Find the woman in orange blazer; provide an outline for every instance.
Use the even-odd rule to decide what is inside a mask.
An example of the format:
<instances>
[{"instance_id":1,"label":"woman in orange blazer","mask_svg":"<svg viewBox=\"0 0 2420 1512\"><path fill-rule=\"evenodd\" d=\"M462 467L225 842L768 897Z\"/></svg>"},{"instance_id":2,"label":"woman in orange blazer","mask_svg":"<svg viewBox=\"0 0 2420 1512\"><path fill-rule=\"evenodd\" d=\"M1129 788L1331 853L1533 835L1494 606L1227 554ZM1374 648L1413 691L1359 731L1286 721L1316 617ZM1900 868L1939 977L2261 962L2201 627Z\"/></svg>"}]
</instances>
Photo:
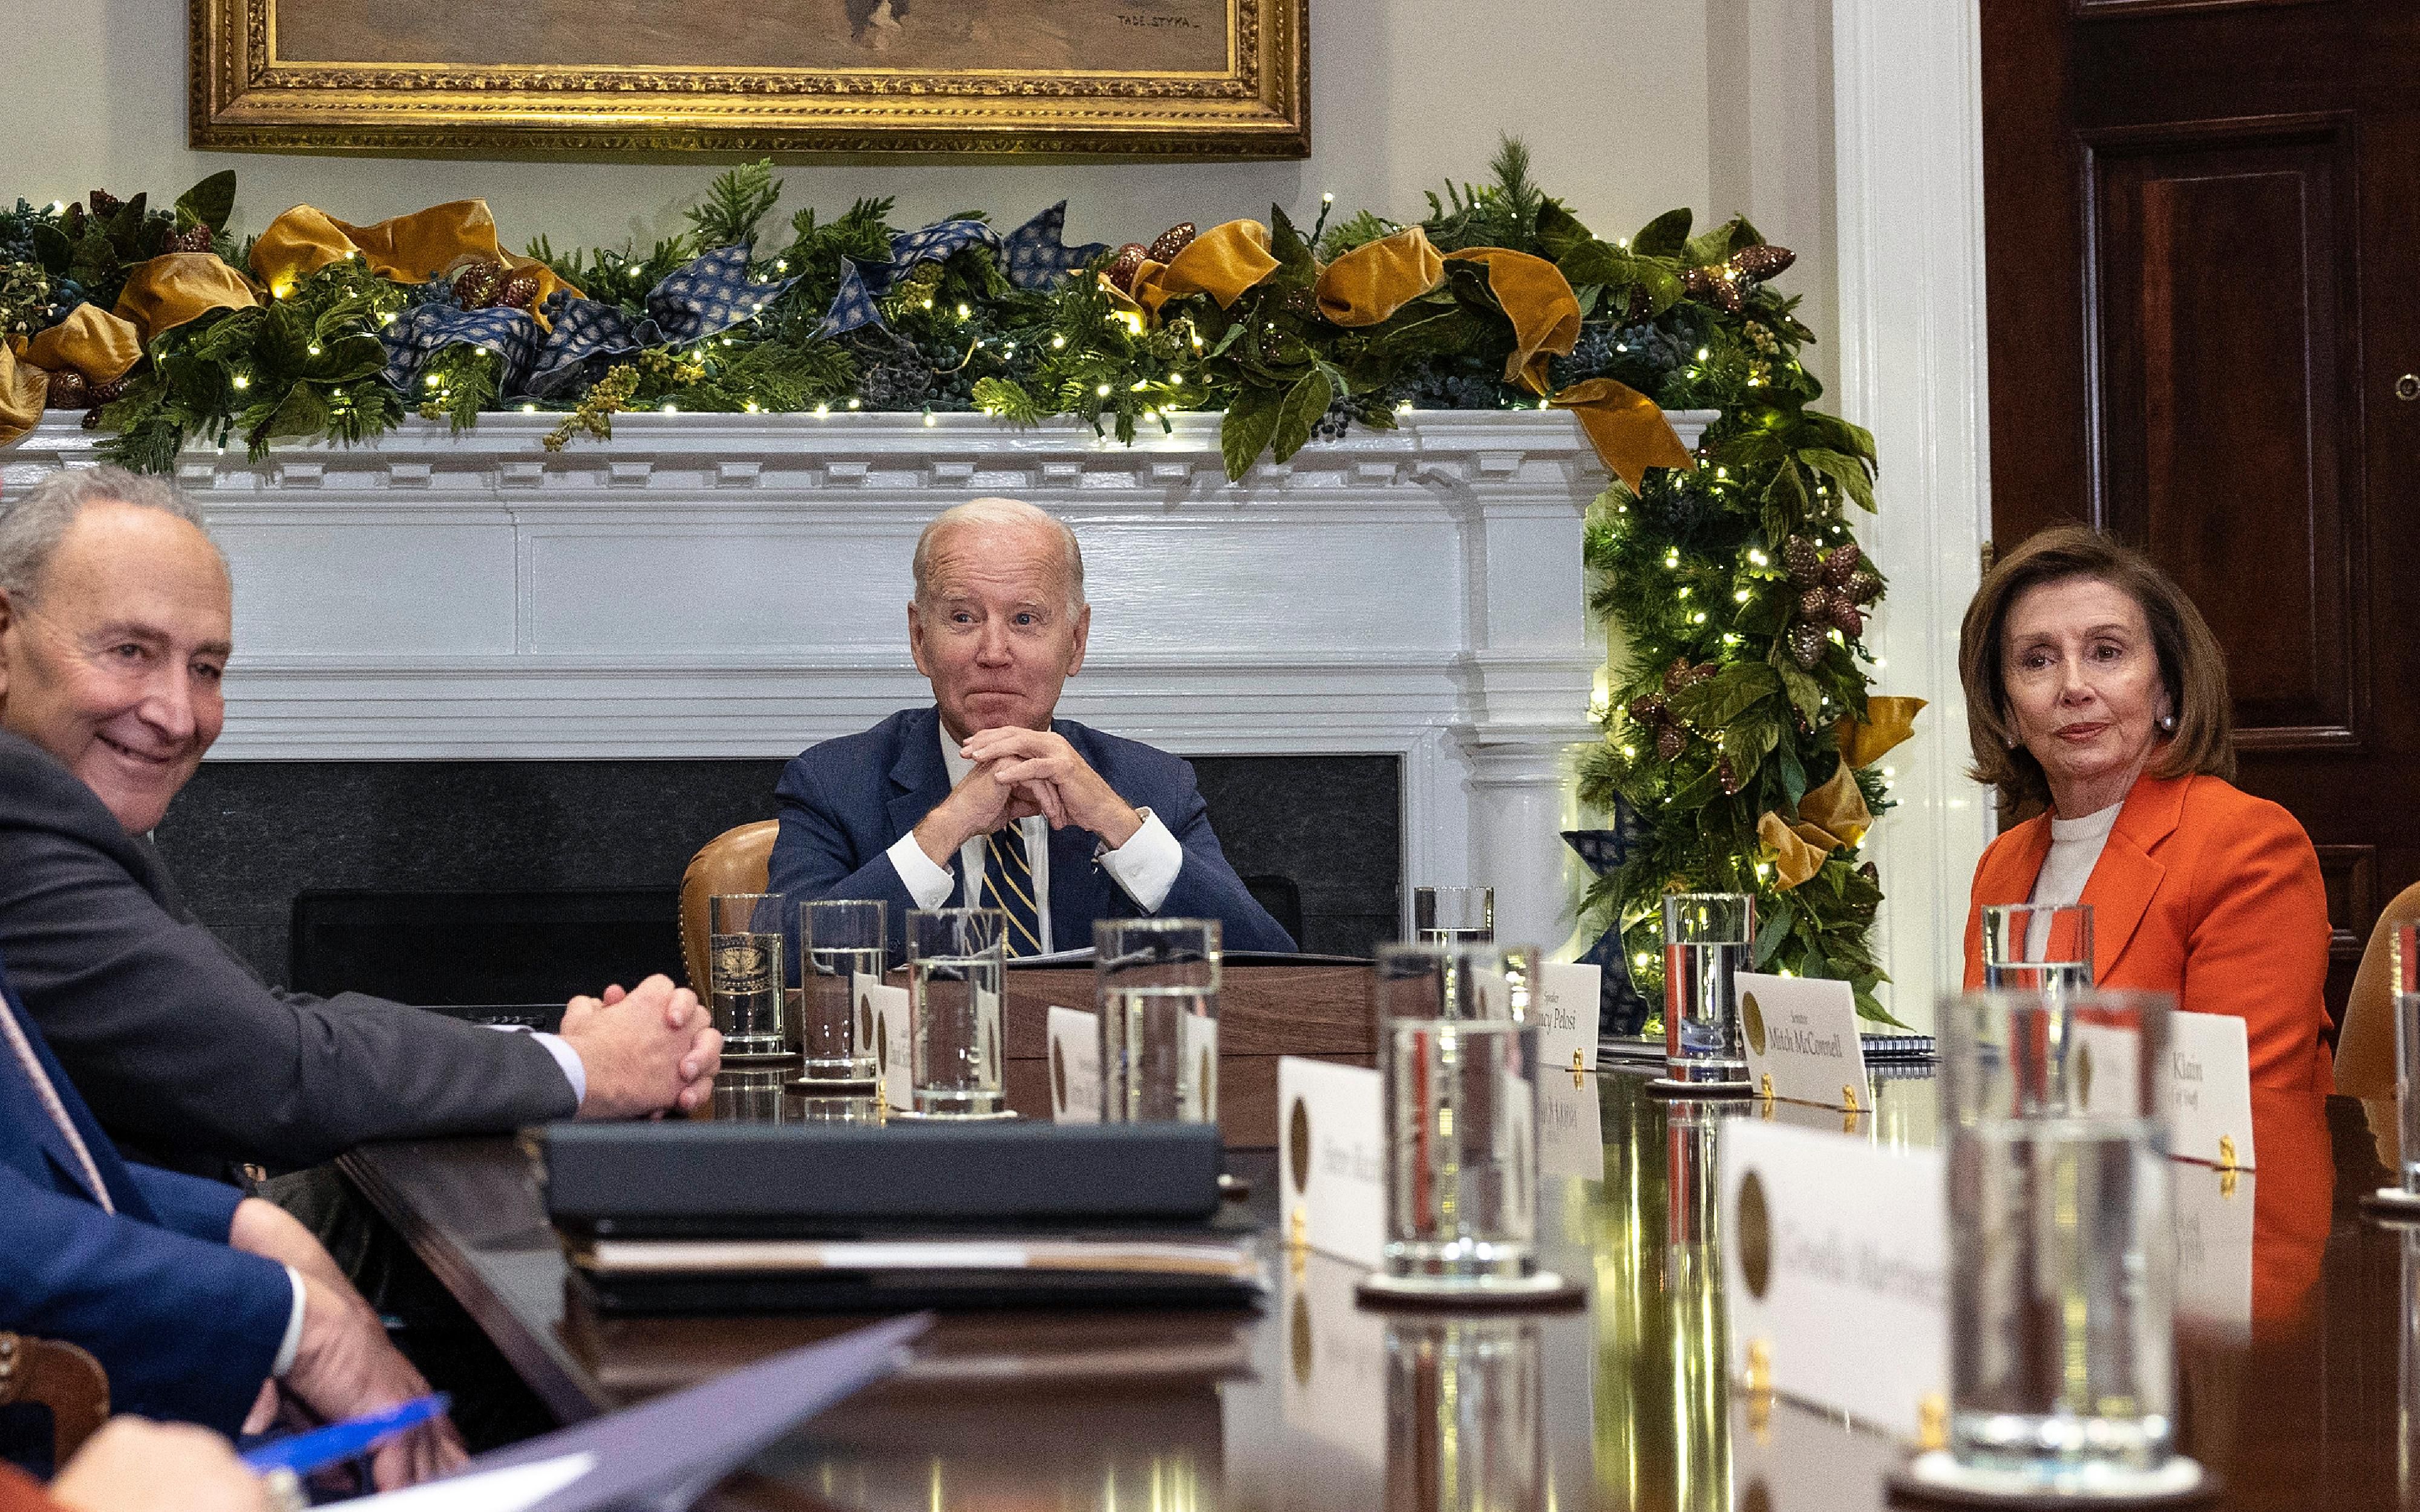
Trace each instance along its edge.
<instances>
[{"instance_id":1,"label":"woman in orange blazer","mask_svg":"<svg viewBox=\"0 0 2420 1512\"><path fill-rule=\"evenodd\" d=\"M1996 786L2003 813L2043 809L1993 841L1977 868L1966 933L1966 986L1981 983L1981 908L1993 903L2082 902L2092 908L2096 985L2170 992L2182 1011L2236 1015L2245 1021L2254 1085L2328 1090L2331 1077L2322 995L2330 932L2317 856L2304 829L2282 807L2235 789L2230 708L2223 654L2191 600L2143 555L2077 525L2039 532L1988 573L1963 620L1960 657L1978 779Z\"/></svg>"}]
</instances>

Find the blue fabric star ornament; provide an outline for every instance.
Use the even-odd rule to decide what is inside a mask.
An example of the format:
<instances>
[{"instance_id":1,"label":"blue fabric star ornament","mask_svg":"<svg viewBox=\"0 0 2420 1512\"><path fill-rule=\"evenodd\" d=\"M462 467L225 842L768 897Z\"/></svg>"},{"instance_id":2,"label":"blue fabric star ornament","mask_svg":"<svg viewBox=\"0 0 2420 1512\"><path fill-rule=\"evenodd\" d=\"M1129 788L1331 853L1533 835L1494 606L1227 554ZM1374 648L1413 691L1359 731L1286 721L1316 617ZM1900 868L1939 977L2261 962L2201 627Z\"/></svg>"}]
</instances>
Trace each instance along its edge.
<instances>
[{"instance_id":1,"label":"blue fabric star ornament","mask_svg":"<svg viewBox=\"0 0 2420 1512\"><path fill-rule=\"evenodd\" d=\"M1651 1015L1651 1006L1634 983L1619 917L1576 960L1600 966L1599 1036L1637 1037ZM1613 826L1606 829L1564 831L1561 837L1599 877L1609 875L1625 864L1648 838L1649 828L1626 804L1616 798Z\"/></svg>"}]
</instances>

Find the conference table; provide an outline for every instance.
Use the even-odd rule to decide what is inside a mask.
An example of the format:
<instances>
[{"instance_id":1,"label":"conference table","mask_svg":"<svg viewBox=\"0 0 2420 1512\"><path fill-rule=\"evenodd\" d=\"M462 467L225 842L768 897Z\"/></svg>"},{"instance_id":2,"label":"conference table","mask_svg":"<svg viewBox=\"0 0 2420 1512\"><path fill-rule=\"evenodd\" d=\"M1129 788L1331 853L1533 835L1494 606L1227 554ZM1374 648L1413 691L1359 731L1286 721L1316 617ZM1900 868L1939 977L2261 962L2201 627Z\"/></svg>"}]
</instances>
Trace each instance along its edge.
<instances>
[{"instance_id":1,"label":"conference table","mask_svg":"<svg viewBox=\"0 0 2420 1512\"><path fill-rule=\"evenodd\" d=\"M1929 1076L1884 1076L1861 1114L1760 1101L1666 1101L1630 1070L1553 1075L1541 1110L1542 1261L1590 1287L1585 1309L1542 1314L1379 1314L1355 1305L1356 1266L1280 1241L1274 1106L1258 1075L1221 1071L1264 1123L1229 1132L1228 1165L1248 1186L1274 1288L1257 1312L996 1311L946 1316L903 1371L806 1424L713 1494L719 1507L980 1509L1668 1508L1780 1511L1884 1506L1884 1477L1905 1448L1833 1413L1748 1392L1728 1373L1722 1221L1716 1197L1719 1131L1729 1119L1776 1119L1887 1145L1931 1145L1937 1134ZM2250 1203L2249 1245L2195 1232L2180 1242L2234 1281L2238 1303L2180 1320L2179 1373L2182 1446L2224 1476L2227 1507L2364 1509L2420 1504L2420 1360L2411 1312L2420 1240L2366 1215L2359 1196L2388 1180L2360 1103L2264 1091L2255 1106L2259 1170L2236 1176L2179 1165L2178 1183L2210 1183L2197 1214ZM529 1147L505 1137L367 1146L344 1159L346 1174L414 1248L556 1418L568 1423L644 1399L866 1320L831 1315L598 1316L578 1295L543 1207ZM1302 1047L1333 1059L1359 1059L1342 978L1277 990L1336 1007L1303 1014ZM1015 1027L1047 1001L1081 1002L1066 981L1011 978L1012 1059L1035 1042ZM784 1117L778 1087L740 1072L717 1098L721 1117ZM1275 1062L1267 1041L1232 1033L1233 980L1221 1035ZM1028 1072L1023 1097L1047 1096L1039 1072Z\"/></svg>"}]
</instances>

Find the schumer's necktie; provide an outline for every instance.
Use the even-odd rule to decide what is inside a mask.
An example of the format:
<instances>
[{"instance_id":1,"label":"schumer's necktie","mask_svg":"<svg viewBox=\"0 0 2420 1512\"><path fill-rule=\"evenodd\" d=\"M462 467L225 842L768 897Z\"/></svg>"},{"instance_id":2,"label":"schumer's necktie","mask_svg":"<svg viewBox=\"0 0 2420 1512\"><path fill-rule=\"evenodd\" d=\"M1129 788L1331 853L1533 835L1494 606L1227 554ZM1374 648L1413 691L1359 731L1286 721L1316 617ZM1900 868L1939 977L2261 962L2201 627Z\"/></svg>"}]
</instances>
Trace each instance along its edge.
<instances>
[{"instance_id":1,"label":"schumer's necktie","mask_svg":"<svg viewBox=\"0 0 2420 1512\"><path fill-rule=\"evenodd\" d=\"M39 1100L66 1139L99 1205L107 1212L115 1211L109 1194L90 1152L5 997L0 997L0 1037L6 1038L27 1076Z\"/></svg>"},{"instance_id":2,"label":"schumer's necktie","mask_svg":"<svg viewBox=\"0 0 2420 1512\"><path fill-rule=\"evenodd\" d=\"M1007 954L1012 957L1040 954L1043 950L1032 870L1021 825L1012 824L988 835L985 886L990 906L1004 910L1008 917Z\"/></svg>"}]
</instances>

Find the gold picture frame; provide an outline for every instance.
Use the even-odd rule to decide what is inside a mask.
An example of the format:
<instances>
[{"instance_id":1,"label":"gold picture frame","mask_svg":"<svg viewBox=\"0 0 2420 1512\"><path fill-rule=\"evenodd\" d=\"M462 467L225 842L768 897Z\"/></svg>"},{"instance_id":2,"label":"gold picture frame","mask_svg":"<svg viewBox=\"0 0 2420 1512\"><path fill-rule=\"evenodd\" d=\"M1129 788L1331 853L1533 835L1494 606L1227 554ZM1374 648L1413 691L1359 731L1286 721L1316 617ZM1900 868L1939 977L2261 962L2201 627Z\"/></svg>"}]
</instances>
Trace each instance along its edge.
<instances>
[{"instance_id":1,"label":"gold picture frame","mask_svg":"<svg viewBox=\"0 0 2420 1512\"><path fill-rule=\"evenodd\" d=\"M580 23L597 12L588 0L190 0L189 141L194 147L410 153L860 152L1095 154L1171 158L1301 158L1309 153L1307 0L631 0L615 9L627 24L608 33Z\"/></svg>"}]
</instances>

